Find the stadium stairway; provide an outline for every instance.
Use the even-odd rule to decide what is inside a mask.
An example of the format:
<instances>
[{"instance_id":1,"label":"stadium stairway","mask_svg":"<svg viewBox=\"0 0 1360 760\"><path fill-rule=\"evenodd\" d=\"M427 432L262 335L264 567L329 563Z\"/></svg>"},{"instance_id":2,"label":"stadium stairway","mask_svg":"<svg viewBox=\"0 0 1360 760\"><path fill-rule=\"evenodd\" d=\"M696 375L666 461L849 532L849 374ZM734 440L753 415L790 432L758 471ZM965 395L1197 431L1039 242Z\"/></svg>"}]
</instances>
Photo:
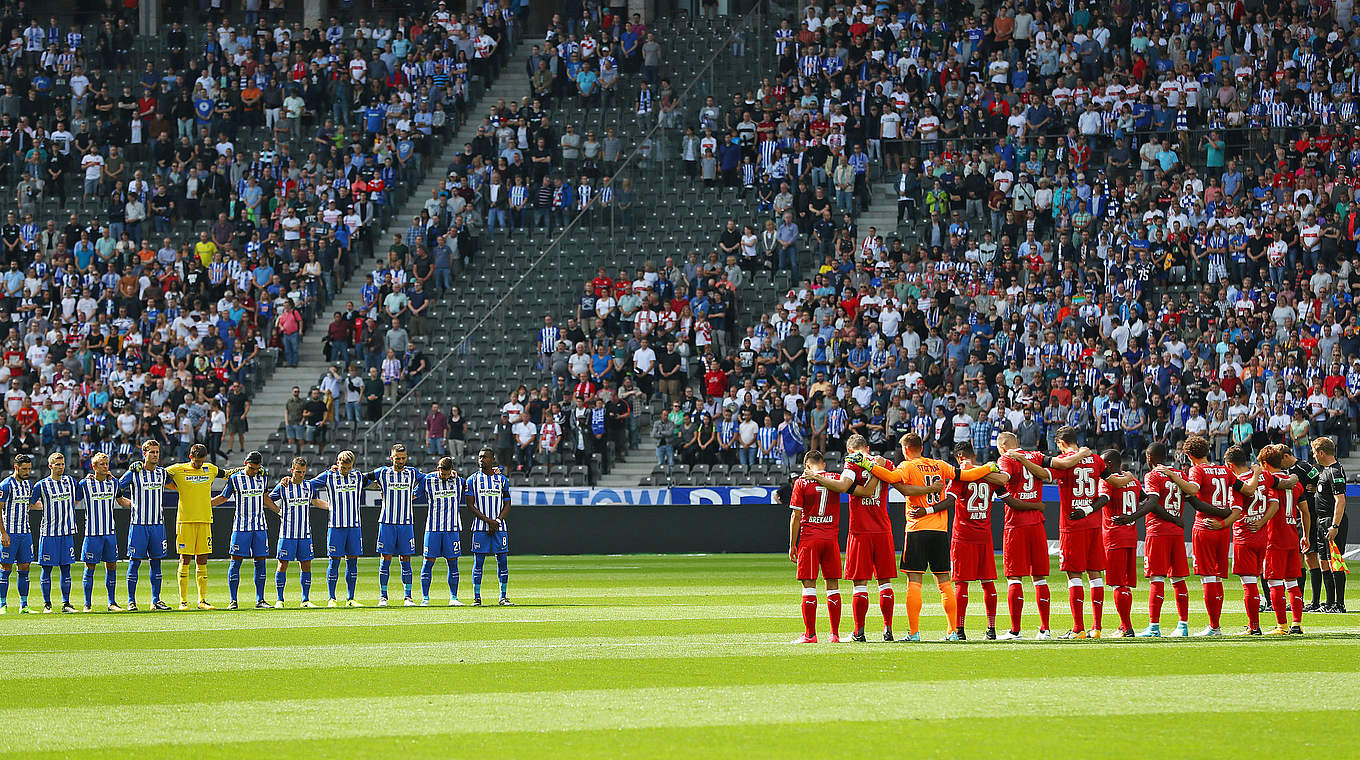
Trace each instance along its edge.
<instances>
[{"instance_id":1,"label":"stadium stairway","mask_svg":"<svg viewBox=\"0 0 1360 760\"><path fill-rule=\"evenodd\" d=\"M323 343L330 317L327 313L303 337L300 349L300 361L297 367L278 366L265 387L255 397L250 416L253 422L246 438L246 450L263 450L270 434L280 429L284 421L284 412L290 389L295 385L301 388L305 397L309 388L318 384L327 371L328 364L324 356ZM493 104L500 100L517 101L530 89L525 68L531 48L530 42L524 41L489 89L471 106L473 117L468 119L434 160L435 169L416 187L400 210L392 218L392 228L404 232L410 219L419 214L431 192L445 181L447 175L439 168L448 166L467 143L473 141L486 104ZM371 260L359 262L353 275L331 302L340 307L349 300L360 304L363 274L371 270ZM385 228L377 233L374 258L386 256L386 244L392 233Z\"/></svg>"},{"instance_id":2,"label":"stadium stairway","mask_svg":"<svg viewBox=\"0 0 1360 760\"><path fill-rule=\"evenodd\" d=\"M638 447L628 450L628 460L613 462L608 474L602 474L597 484L599 488L636 488L657 464L657 439L651 436L651 423L653 412L666 407L661 400L661 393L649 405L643 404L635 411L638 415Z\"/></svg>"},{"instance_id":3,"label":"stadium stairway","mask_svg":"<svg viewBox=\"0 0 1360 760\"><path fill-rule=\"evenodd\" d=\"M602 488L624 489L637 487L643 478L651 474L656 464L656 445L655 440L645 429L639 440L639 447L629 451L626 461L614 463L607 475L601 476L597 485ZM647 425L650 429L650 413L644 417L649 420Z\"/></svg>"},{"instance_id":4,"label":"stadium stairway","mask_svg":"<svg viewBox=\"0 0 1360 760\"><path fill-rule=\"evenodd\" d=\"M896 190L892 181L874 183L870 186L871 202L870 208L858 216L857 223L861 239L867 232L869 227L875 227L879 235L884 241L885 245L889 245L893 236L898 236Z\"/></svg>"}]
</instances>

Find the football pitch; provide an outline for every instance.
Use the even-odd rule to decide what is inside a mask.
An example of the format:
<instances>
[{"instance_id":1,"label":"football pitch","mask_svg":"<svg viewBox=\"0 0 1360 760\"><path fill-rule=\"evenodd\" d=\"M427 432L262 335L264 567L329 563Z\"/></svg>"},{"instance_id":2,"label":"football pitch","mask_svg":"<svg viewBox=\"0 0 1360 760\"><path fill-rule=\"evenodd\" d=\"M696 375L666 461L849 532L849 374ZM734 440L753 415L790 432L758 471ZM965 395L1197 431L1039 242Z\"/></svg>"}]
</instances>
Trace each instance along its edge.
<instances>
[{"instance_id":1,"label":"football pitch","mask_svg":"<svg viewBox=\"0 0 1360 760\"><path fill-rule=\"evenodd\" d=\"M1106 757L1356 756L1347 735L1360 718L1353 689L1360 671L1360 615L1305 615L1303 637L1020 642L982 641L985 613L975 585L968 609L969 642L938 643L946 625L932 581L927 580L921 643L827 644L825 605L819 605L820 645L790 645L800 631L799 592L788 558L768 555L511 557L511 607L449 608L442 566L435 571L431 608L375 608L377 561L365 559L359 582L364 609L298 609L296 568L291 568L287 610L19 616L12 587L10 614L0 617L0 659L4 699L0 707L0 750L10 758L267 758L394 757L804 757L808 756L1037 757L1040 752ZM1245 624L1240 586L1227 582L1223 630L1234 633ZM1070 624L1064 582L1054 575L1052 617L1055 634ZM225 562L211 563L212 602L226 602ZM1198 582L1191 581L1191 627L1206 624ZM1134 596L1134 626L1147 624L1145 582ZM1037 629L1033 590L1026 584L1026 637ZM906 632L905 579L898 579L897 629ZM325 563L314 564L314 600L325 601ZM461 597L471 601L471 561L463 560ZM869 637L876 640L881 620L874 598L869 615ZM165 599L177 596L173 565L166 563ZM1167 599L1162 629L1174 629L1175 603ZM1105 631L1112 634L1119 622L1107 601ZM253 601L254 587L247 567L241 597ZM102 568L96 578L96 608L104 594ZM851 628L848 583L842 631ZM998 620L1007 627L1003 579ZM494 571L488 573L487 599L495 599ZM32 599L41 602L35 566ZM272 561L266 598L274 598ZM144 576L138 599L150 599Z\"/></svg>"}]
</instances>

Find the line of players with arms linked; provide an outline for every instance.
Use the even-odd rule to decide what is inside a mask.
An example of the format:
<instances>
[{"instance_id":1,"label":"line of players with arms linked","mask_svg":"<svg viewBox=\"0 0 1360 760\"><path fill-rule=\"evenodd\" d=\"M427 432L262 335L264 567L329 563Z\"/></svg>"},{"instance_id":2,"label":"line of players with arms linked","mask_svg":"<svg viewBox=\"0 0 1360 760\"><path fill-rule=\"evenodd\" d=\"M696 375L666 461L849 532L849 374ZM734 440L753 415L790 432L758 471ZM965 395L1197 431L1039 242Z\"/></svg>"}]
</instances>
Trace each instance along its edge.
<instances>
[{"instance_id":1,"label":"line of players with arms linked","mask_svg":"<svg viewBox=\"0 0 1360 760\"><path fill-rule=\"evenodd\" d=\"M413 606L411 557L417 553L412 504L427 503L420 605L427 607L436 560L446 560L449 606L464 606L458 597L463 505L472 513L474 605L480 605L483 567L488 554L496 557L500 605L511 605L507 596L509 543L506 522L511 506L508 484L490 449L479 451L477 472L460 478L447 456L428 474L407 466L407 452L401 443L391 448L388 465L365 473L354 467L354 452L340 451L333 466L310 478L305 457L295 457L287 474L271 486L258 451L246 454L244 466L226 471L206 461L208 450L199 443L190 448L189 461L161 467L159 443L150 439L141 445L142 458L119 477L112 476L107 455L95 454L91 472L82 479L68 474L62 453L48 456L48 476L33 483L33 458L23 454L14 457L14 474L0 482L0 614L6 613L11 579L16 574L21 614L38 611L29 605L30 567L35 557L41 569L42 612L53 611L53 571L59 571L62 612L76 612L71 602L71 569L79 556L84 561L84 612L92 611L96 568L104 564L108 611L138 611L137 592L141 564L148 563L152 610L171 610L161 599L161 561L169 554L163 501L166 489L178 491L176 534L180 610L216 608L207 600L207 561L212 552L213 506L234 504L228 577L229 609L237 609L241 570L247 560L253 561L257 608L283 608L289 563L298 562L302 607L318 607L311 600L311 562L314 557L311 509L327 510L328 606L364 607L356 598L359 558L363 553L361 510L365 490L375 487L380 504L376 553L381 557L378 606L387 606L391 559L399 558L405 606ZM116 597L118 549L114 508L131 510L126 547L127 605L120 606ZM279 516L275 580L276 602L265 601L268 539L266 508ZM76 554L77 506L84 506L84 531L80 554ZM41 512L36 555L29 512ZM336 598L342 559L347 595L342 603ZM197 605L191 606L189 596L191 574L197 585ZM211 487L219 477L226 482L215 497Z\"/></svg>"},{"instance_id":2,"label":"line of players with arms linked","mask_svg":"<svg viewBox=\"0 0 1360 760\"><path fill-rule=\"evenodd\" d=\"M970 442L953 447L959 466L923 456L920 436L908 434L899 439L903 460L899 465L871 455L864 436L850 436L843 471L828 473L821 452L807 452L804 472L784 492L791 510L789 553L803 587L801 608L805 631L794 643L816 643L817 577L824 578L832 643L840 643L840 578L852 581L853 641L865 641L870 579L877 581L884 641L893 641L894 581L900 568L907 576L908 641L919 641L923 576L934 574L949 627L944 640L966 640L965 619L971 584L981 584L987 618L986 639L996 639L997 590L992 525L994 503L1004 504L1002 575L1006 578L1009 625L998 638L1020 640L1025 578L1032 579L1040 621L1037 639L1050 639L1049 557L1041 485L1056 482L1059 494L1059 567L1067 576L1072 625L1061 639L1102 638L1106 587L1112 587L1121 637L1158 637L1168 579L1173 590L1178 619L1172 636L1190 635L1184 521L1194 514L1190 557L1202 583L1207 626L1195 636L1220 636L1224 579L1231 573L1240 576L1248 624L1241 634L1262 635L1261 612L1274 611L1276 625L1266 635L1302 634L1302 565L1327 568L1330 610L1344 612L1345 564L1341 559L1346 536L1345 477L1329 437L1310 442L1316 466L1297 460L1287 445L1264 446L1253 462L1247 449L1230 447L1222 464L1209 462L1209 441L1192 435L1179 446L1186 470L1171 465L1166 445L1154 442L1144 453L1148 471L1142 482L1124 470L1120 451L1093 452L1079 444L1075 428L1056 430L1057 455L1021 450L1013 433L1000 434L996 463L979 463ZM1137 520L1145 520L1144 576L1150 580L1149 625L1136 633L1131 616L1137 573ZM907 499L905 543L898 563L888 509L889 487ZM841 494L849 494L847 560L842 568L839 538ZM1088 629L1084 606L1088 581L1093 618ZM1260 579L1264 578L1268 596L1262 600Z\"/></svg>"}]
</instances>

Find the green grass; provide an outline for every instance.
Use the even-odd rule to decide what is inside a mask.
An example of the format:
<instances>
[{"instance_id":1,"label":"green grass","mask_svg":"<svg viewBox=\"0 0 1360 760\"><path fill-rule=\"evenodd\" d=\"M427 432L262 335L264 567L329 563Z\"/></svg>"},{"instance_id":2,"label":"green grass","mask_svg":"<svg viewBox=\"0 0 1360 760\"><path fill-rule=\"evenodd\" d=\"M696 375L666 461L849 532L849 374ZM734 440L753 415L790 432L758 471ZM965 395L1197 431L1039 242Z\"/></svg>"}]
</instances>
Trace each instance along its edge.
<instances>
[{"instance_id":1,"label":"green grass","mask_svg":"<svg viewBox=\"0 0 1360 760\"><path fill-rule=\"evenodd\" d=\"M377 756L424 757L751 757L850 756L867 751L929 757L1017 757L1040 751L1103 757L1230 757L1236 748L1256 756L1357 755L1335 732L1360 717L1348 688L1360 671L1360 615L1306 615L1304 638L982 642L982 595L974 588L968 610L968 643L789 645L800 629L797 585L786 557L728 556L512 557L512 608L448 609L441 570L436 570L432 608L299 609L296 573L290 579L288 610L19 616L12 584L9 614L0 618L0 755L29 758L315 758ZM946 625L932 582L927 583L922 635L937 639ZM1223 628L1234 632L1245 623L1240 587L1228 583ZM1052 625L1056 632L1071 624L1062 581L1054 576ZM376 602L376 561L361 568L361 601ZM225 602L225 564L211 565L212 600ZM1198 584L1191 582L1191 627L1206 623ZM1135 595L1134 625L1146 624L1146 586ZM1026 587L1027 635L1037 627L1032 588ZM317 562L313 597L325 598L325 562ZM471 561L463 561L462 597L471 598ZM1112 601L1106 603L1106 632L1118 627ZM174 567L167 566L166 598L175 596ZM873 635L881 622L875 600L868 621ZM247 567L243 598L253 599L253 582ZM1163 618L1174 625L1174 603L1168 599ZM906 613L899 602L897 630L906 630ZM847 584L843 630L851 627ZM102 570L96 580L96 603L103 595ZM32 598L40 599L35 567ZM1003 581L999 613L1006 619Z\"/></svg>"}]
</instances>

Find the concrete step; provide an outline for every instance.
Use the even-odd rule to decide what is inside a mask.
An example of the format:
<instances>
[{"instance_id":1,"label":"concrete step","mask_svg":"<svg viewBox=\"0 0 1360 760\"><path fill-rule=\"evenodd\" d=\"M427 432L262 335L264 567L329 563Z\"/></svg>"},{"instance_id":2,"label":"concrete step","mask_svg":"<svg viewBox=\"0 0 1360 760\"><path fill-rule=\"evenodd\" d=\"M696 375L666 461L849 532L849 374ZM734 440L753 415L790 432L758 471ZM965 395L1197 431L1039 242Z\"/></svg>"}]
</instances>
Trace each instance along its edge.
<instances>
[{"instance_id":1,"label":"concrete step","mask_svg":"<svg viewBox=\"0 0 1360 760\"><path fill-rule=\"evenodd\" d=\"M615 462L609 474L601 477L598 486L602 488L637 488L642 478L652 473L656 460L656 445L650 437L645 437L640 440L639 447L629 451L625 462Z\"/></svg>"},{"instance_id":2,"label":"concrete step","mask_svg":"<svg viewBox=\"0 0 1360 760\"><path fill-rule=\"evenodd\" d=\"M615 462L609 474L601 477L597 486L607 488L637 488L643 478L651 474L656 462L656 443L650 432L652 421L652 410L647 408L638 409L640 427L639 446L627 452L625 462Z\"/></svg>"},{"instance_id":3,"label":"concrete step","mask_svg":"<svg viewBox=\"0 0 1360 760\"><path fill-rule=\"evenodd\" d=\"M869 227L875 227L879 235L887 242L896 233L896 223L897 209L895 189L891 183L879 183L871 187L872 206L868 210L858 216L857 223L861 236L866 235Z\"/></svg>"},{"instance_id":4,"label":"concrete step","mask_svg":"<svg viewBox=\"0 0 1360 760\"><path fill-rule=\"evenodd\" d=\"M247 450L262 448L271 434L283 423L285 407L293 386L299 386L305 398L309 389L320 382L327 370L323 343L329 318L323 318L304 335L300 347L298 368L279 367L252 403L250 418L254 423L246 437ZM406 202L392 217L393 229L404 230L409 219L418 214L431 194L446 178L439 167L447 166L475 136L481 117L474 117L464 124L434 160L434 169L412 192ZM506 73L496 80L474 107L482 110L500 100L516 100L529 93L529 79L523 72L524 62L528 59L530 45L522 43L515 56L507 65ZM359 262L354 273L339 291L332 304L342 306L347 301L361 302L360 292L364 281L363 274L371 268L373 260ZM389 229L376 232L375 258L386 255L383 242L391 239ZM437 361L439 357L430 357L431 361Z\"/></svg>"}]
</instances>

